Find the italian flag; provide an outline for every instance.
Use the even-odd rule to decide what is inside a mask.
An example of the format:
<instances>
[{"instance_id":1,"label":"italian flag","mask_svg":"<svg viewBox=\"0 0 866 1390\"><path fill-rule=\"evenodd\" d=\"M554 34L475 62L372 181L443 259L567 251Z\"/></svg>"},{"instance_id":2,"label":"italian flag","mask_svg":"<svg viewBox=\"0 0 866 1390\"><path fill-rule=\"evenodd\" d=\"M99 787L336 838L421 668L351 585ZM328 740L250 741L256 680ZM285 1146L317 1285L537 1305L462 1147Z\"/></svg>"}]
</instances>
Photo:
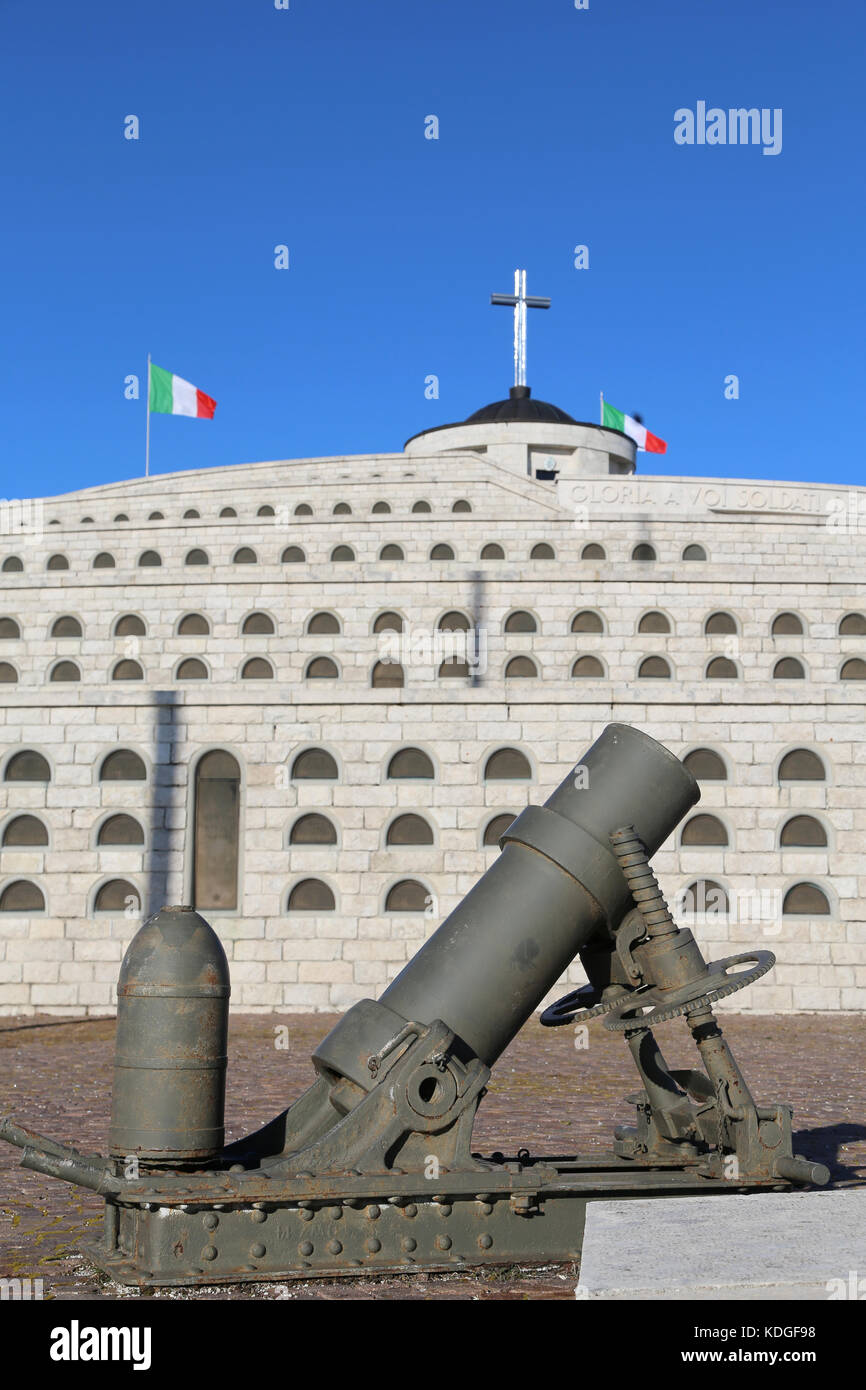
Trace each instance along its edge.
<instances>
[{"instance_id":1,"label":"italian flag","mask_svg":"<svg viewBox=\"0 0 866 1390\"><path fill-rule=\"evenodd\" d=\"M666 442L650 433L641 423L603 401L603 412L602 425L623 432L636 443L638 449L661 454L665 454L667 447Z\"/></svg>"},{"instance_id":2,"label":"italian flag","mask_svg":"<svg viewBox=\"0 0 866 1390\"><path fill-rule=\"evenodd\" d=\"M217 402L190 383L158 366L150 364L149 411L155 413L164 413L209 419L213 418Z\"/></svg>"}]
</instances>

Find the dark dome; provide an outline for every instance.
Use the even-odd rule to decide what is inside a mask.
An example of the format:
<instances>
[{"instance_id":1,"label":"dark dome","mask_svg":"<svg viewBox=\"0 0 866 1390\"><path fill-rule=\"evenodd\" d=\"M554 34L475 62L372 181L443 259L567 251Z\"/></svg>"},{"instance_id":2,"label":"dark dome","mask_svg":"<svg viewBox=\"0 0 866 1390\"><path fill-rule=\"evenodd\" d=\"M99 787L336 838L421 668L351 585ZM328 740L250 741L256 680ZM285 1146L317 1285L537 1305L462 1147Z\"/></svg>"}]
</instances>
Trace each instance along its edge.
<instances>
[{"instance_id":1,"label":"dark dome","mask_svg":"<svg viewBox=\"0 0 866 1390\"><path fill-rule=\"evenodd\" d=\"M464 423L471 424L508 422L547 423L573 425L578 423L570 415L556 406L544 401L531 399L531 389L525 386L511 387L508 399L490 403L468 417Z\"/></svg>"}]
</instances>

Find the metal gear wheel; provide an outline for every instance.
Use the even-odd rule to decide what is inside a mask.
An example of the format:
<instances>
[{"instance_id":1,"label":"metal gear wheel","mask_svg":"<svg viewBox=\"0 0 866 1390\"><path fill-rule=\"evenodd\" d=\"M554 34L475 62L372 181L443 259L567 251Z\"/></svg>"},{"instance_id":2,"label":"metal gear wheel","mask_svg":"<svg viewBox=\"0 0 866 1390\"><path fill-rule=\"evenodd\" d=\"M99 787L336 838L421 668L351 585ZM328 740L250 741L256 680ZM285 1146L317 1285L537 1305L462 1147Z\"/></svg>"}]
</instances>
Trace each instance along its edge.
<instances>
[{"instance_id":1,"label":"metal gear wheel","mask_svg":"<svg viewBox=\"0 0 866 1390\"><path fill-rule=\"evenodd\" d=\"M625 1000L616 1000L604 1027L611 1031L625 1031L637 1028L649 1028L685 1013L695 1011L699 1005L712 1003L749 985L767 973L775 963L774 953L767 951L755 951L725 958L707 965L705 975L673 991L653 987L633 993ZM742 969L732 976L727 973L735 967L750 964L750 968Z\"/></svg>"}]
</instances>

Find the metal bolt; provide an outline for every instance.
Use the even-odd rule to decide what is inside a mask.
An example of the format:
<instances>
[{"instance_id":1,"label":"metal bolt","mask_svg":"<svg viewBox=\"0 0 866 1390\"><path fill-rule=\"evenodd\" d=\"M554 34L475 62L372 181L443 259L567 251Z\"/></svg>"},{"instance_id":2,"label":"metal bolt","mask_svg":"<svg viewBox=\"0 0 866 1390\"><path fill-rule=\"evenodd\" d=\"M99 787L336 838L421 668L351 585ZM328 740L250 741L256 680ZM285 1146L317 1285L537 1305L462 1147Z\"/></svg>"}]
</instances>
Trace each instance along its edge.
<instances>
[{"instance_id":1,"label":"metal bolt","mask_svg":"<svg viewBox=\"0 0 866 1390\"><path fill-rule=\"evenodd\" d=\"M417 1214L417 1205L410 1203L403 1209L404 1215L409 1218L414 1218Z\"/></svg>"},{"instance_id":2,"label":"metal bolt","mask_svg":"<svg viewBox=\"0 0 866 1390\"><path fill-rule=\"evenodd\" d=\"M308 1256L313 1254L314 1248L313 1243L306 1241L299 1244L298 1249L300 1256Z\"/></svg>"},{"instance_id":3,"label":"metal bolt","mask_svg":"<svg viewBox=\"0 0 866 1390\"><path fill-rule=\"evenodd\" d=\"M206 1229L211 1231L217 1228L219 1224L219 1217L214 1213L207 1213L203 1219L203 1224Z\"/></svg>"},{"instance_id":4,"label":"metal bolt","mask_svg":"<svg viewBox=\"0 0 866 1390\"><path fill-rule=\"evenodd\" d=\"M266 1248L264 1244L260 1243L255 1243L250 1248L250 1256L255 1259L258 1259L264 1256L266 1252Z\"/></svg>"},{"instance_id":5,"label":"metal bolt","mask_svg":"<svg viewBox=\"0 0 866 1390\"><path fill-rule=\"evenodd\" d=\"M299 1215L303 1221L311 1221L314 1217L314 1211L307 1207L299 1209Z\"/></svg>"},{"instance_id":6,"label":"metal bolt","mask_svg":"<svg viewBox=\"0 0 866 1390\"><path fill-rule=\"evenodd\" d=\"M493 1239L489 1234L485 1233L478 1238L478 1244L481 1249L488 1249L492 1247L493 1243Z\"/></svg>"},{"instance_id":7,"label":"metal bolt","mask_svg":"<svg viewBox=\"0 0 866 1390\"><path fill-rule=\"evenodd\" d=\"M451 1213L453 1209L451 1203L442 1203L438 1204L438 1209L439 1213L443 1218L447 1218Z\"/></svg>"},{"instance_id":8,"label":"metal bolt","mask_svg":"<svg viewBox=\"0 0 866 1390\"><path fill-rule=\"evenodd\" d=\"M218 1253L216 1247L209 1245L204 1248L201 1253L201 1257L203 1260L210 1261L216 1259Z\"/></svg>"},{"instance_id":9,"label":"metal bolt","mask_svg":"<svg viewBox=\"0 0 866 1390\"><path fill-rule=\"evenodd\" d=\"M365 1248L372 1253L378 1253L382 1248L381 1243L378 1239L372 1238L365 1241Z\"/></svg>"},{"instance_id":10,"label":"metal bolt","mask_svg":"<svg viewBox=\"0 0 866 1390\"><path fill-rule=\"evenodd\" d=\"M332 1240L327 1244L326 1248L329 1254L338 1255L342 1252L343 1246L338 1240Z\"/></svg>"},{"instance_id":11,"label":"metal bolt","mask_svg":"<svg viewBox=\"0 0 866 1390\"><path fill-rule=\"evenodd\" d=\"M262 1209L255 1208L250 1212L251 1220L256 1224L264 1222L267 1214Z\"/></svg>"},{"instance_id":12,"label":"metal bolt","mask_svg":"<svg viewBox=\"0 0 866 1390\"><path fill-rule=\"evenodd\" d=\"M369 1205L366 1210L366 1215L368 1219L375 1220L379 1218L381 1214L381 1208L377 1205Z\"/></svg>"},{"instance_id":13,"label":"metal bolt","mask_svg":"<svg viewBox=\"0 0 866 1390\"><path fill-rule=\"evenodd\" d=\"M488 1215L492 1213L493 1209L492 1203L486 1202L479 1202L479 1210L481 1215Z\"/></svg>"},{"instance_id":14,"label":"metal bolt","mask_svg":"<svg viewBox=\"0 0 866 1390\"><path fill-rule=\"evenodd\" d=\"M327 1208L325 1214L334 1220L338 1220L341 1219L343 1214L341 1206L332 1206Z\"/></svg>"},{"instance_id":15,"label":"metal bolt","mask_svg":"<svg viewBox=\"0 0 866 1390\"><path fill-rule=\"evenodd\" d=\"M417 1243L412 1237L406 1238L401 1242L403 1250L410 1252L414 1251L417 1247Z\"/></svg>"},{"instance_id":16,"label":"metal bolt","mask_svg":"<svg viewBox=\"0 0 866 1390\"><path fill-rule=\"evenodd\" d=\"M441 1235L436 1237L435 1246L441 1250L446 1250L450 1249L452 1242L450 1237L446 1235Z\"/></svg>"}]
</instances>

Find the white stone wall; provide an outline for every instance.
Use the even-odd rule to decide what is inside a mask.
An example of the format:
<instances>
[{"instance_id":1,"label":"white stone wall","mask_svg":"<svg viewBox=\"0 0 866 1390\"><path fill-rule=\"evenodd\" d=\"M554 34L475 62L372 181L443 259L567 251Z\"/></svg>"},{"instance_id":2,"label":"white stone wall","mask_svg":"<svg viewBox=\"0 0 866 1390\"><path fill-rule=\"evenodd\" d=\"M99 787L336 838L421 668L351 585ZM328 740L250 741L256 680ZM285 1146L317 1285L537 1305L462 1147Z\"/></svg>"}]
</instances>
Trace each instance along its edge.
<instances>
[{"instance_id":1,"label":"white stone wall","mask_svg":"<svg viewBox=\"0 0 866 1390\"><path fill-rule=\"evenodd\" d=\"M481 457L373 457L255 465L122 483L44 501L44 534L0 534L0 557L20 555L24 573L0 572L0 615L18 620L22 638L0 644L20 679L0 686L0 769L21 747L39 749L52 766L49 784L0 783L0 836L13 814L41 815L51 838L45 849L0 849L0 890L20 877L37 882L47 901L44 915L0 914L0 1013L110 1012L122 952L141 919L96 915L91 908L98 884L119 876L136 885L146 910L186 900L191 872L191 769L206 748L225 747L242 765L241 904L237 913L208 913L231 960L234 1006L243 1009L333 1009L380 992L499 852L480 844L489 817L544 800L611 719L635 724L683 756L696 747L714 748L727 763L728 781L704 783L700 809L718 815L728 830L728 848L679 848L679 831L654 860L669 900L694 878L709 877L725 887L736 910L693 927L709 957L767 946L779 957L776 970L727 1006L760 1010L855 1010L866 1006L866 742L863 682L838 679L843 660L866 656L866 638L838 636L841 615L866 610L858 516L866 490L697 479L602 479L558 486L519 479ZM371 624L381 611L396 610L415 635L430 633L451 608L471 616L481 573L488 666L480 685L437 677L435 662L409 661L404 690L369 689L379 645ZM146 830L144 849L96 849L97 827L112 807L134 814ZM307 807L325 810L338 829L335 847L286 847L291 822ZM819 816L830 840L822 851L778 849L780 826L798 809ZM285 910L290 887L310 875L325 880L335 893L337 911L312 918ZM434 846L385 848L386 826L402 808L423 813L434 831ZM485 759L502 745L521 748L534 769L531 783L483 782ZM779 786L781 755L797 746L816 750L827 769L827 782ZM99 783L99 763L117 746L139 751L149 770L146 784ZM437 769L433 783L389 782L389 756L405 745L425 748ZM341 769L337 782L293 782L291 760L308 745L329 748ZM429 914L392 915L383 910L388 888L405 877L422 881L431 897ZM798 881L822 888L832 911L814 919L781 914L781 895ZM114 620L124 612L141 615L148 635L135 641L111 636ZM534 657L539 678L504 680L504 663L516 652ZM330 654L341 671L337 681L304 681L306 662ZM658 652L672 665L672 680L638 679L639 661ZM180 639L176 623L188 611L208 616L211 636ZM241 681L242 662L262 653L275 667L272 681ZM306 635L308 616L323 609L339 616L338 636ZM206 661L208 682L177 682L173 672L186 655ZM735 637L705 637L704 620L718 609L733 614ZM738 680L706 680L706 662L719 653L737 662ZM275 636L242 636L241 622L253 610L272 616ZM603 661L603 679L574 680L573 659L590 652ZM771 620L782 611L800 615L804 636L772 637ZM127 656L142 663L144 682L112 682L113 663ZM572 616L587 608L603 616L603 634L571 633ZM773 680L773 666L785 654L803 661L806 680ZM50 624L63 613L80 619L83 638L51 639ZM534 614L536 633L503 633L504 618L515 608ZM672 634L638 634L638 621L650 609L667 614ZM80 683L51 683L47 675L59 658L79 663ZM430 562L430 548L444 541L454 546L455 561ZM376 560L389 541L404 546L405 562ZM253 545L259 564L232 564L239 545ZM303 546L305 564L279 563L288 544ZM654 563L629 559L641 541L657 548ZM503 545L505 561L478 560L490 540ZM589 540L605 546L605 561L580 560ZM681 561L688 543L704 545L707 562ZM352 545L356 562L329 562L337 544ZM183 565L193 546L208 551L208 567ZM160 552L161 568L136 567L145 548ZM554 547L555 560L528 559L539 540ZM91 569L99 550L115 555L116 569ZM45 571L53 553L67 555L69 571ZM765 895L759 912L742 907L757 890ZM451 513L458 497L471 501L472 513ZM314 507L314 517L294 518L299 501ZM337 501L349 501L353 515L332 516ZM419 497L431 503L431 514L411 513ZM393 513L370 516L380 497ZM239 518L217 517L230 504ZM192 505L202 518L181 520Z\"/></svg>"}]
</instances>

